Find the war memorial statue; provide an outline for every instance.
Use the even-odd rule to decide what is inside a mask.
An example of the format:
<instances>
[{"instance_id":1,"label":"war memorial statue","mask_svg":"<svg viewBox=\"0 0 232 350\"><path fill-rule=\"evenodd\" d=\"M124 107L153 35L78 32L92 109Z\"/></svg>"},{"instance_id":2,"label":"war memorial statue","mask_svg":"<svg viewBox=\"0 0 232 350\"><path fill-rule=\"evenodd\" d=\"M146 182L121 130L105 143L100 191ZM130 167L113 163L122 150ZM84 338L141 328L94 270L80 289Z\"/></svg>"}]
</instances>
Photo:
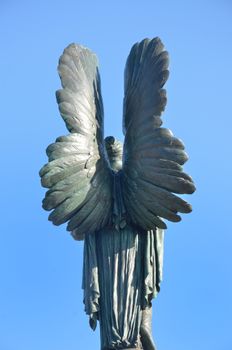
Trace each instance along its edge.
<instances>
[{"instance_id":1,"label":"war memorial statue","mask_svg":"<svg viewBox=\"0 0 232 350\"><path fill-rule=\"evenodd\" d=\"M168 54L159 38L141 40L133 46L127 60L125 70L125 88L123 106L123 132L125 137L123 145L112 136L104 138L104 122L100 80L96 55L85 47L75 44L68 45L59 61L58 71L61 79L62 88L56 92L60 113L69 132L67 136L58 137L47 149L48 162L40 171L42 185L49 189L43 201L43 209L53 212L48 217L56 226L68 222L67 229L76 240L84 240L83 284L85 311L89 315L91 327L95 330L98 320L100 324L101 350L120 349L134 349L154 350L155 346L152 338L151 323L152 299L159 293L162 276L163 248L163 236L166 225L163 219L175 222L182 220L178 213L191 213L191 206L181 198L173 194L192 194L196 189L190 176L183 172L182 166L188 159L182 141L175 137L169 129L161 127L161 116L166 104L166 92L163 87L168 77Z\"/></svg>"}]
</instances>

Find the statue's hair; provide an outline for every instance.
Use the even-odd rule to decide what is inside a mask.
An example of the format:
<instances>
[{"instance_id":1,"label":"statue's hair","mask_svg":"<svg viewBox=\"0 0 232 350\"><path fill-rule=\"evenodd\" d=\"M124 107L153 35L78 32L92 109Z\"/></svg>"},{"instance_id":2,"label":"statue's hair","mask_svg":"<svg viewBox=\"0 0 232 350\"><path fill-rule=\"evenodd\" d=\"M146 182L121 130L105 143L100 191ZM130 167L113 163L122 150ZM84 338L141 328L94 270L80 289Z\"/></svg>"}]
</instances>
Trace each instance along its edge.
<instances>
[{"instance_id":1,"label":"statue's hair","mask_svg":"<svg viewBox=\"0 0 232 350\"><path fill-rule=\"evenodd\" d=\"M121 142L117 140L112 136L109 136L104 139L108 157L111 165L113 168L114 163L119 162L121 163L122 161L123 146L122 142Z\"/></svg>"}]
</instances>

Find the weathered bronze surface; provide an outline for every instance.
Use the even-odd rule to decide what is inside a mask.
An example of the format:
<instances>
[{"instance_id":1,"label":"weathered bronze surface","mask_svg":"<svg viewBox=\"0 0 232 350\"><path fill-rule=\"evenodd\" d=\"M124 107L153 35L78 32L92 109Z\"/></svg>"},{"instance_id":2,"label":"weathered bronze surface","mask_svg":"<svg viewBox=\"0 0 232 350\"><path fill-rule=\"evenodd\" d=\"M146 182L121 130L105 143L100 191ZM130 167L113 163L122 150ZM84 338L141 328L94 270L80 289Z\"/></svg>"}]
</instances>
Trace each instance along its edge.
<instances>
[{"instance_id":1,"label":"weathered bronze surface","mask_svg":"<svg viewBox=\"0 0 232 350\"><path fill-rule=\"evenodd\" d=\"M84 249L83 283L85 310L90 318L90 325L94 330L99 319L101 334L101 349L138 349L151 350L155 349L151 331L151 301L159 293L162 276L163 252L163 238L166 225L163 219L175 222L182 220L178 213L191 213L191 206L185 201L174 194L192 194L196 189L190 176L183 172L182 166L188 159L183 143L172 134L170 130L162 127L161 114L166 106L166 91L162 88L168 77L168 54L159 38L145 39L133 46L127 60L125 71L125 92L123 104L123 130L125 137L124 146L113 137L107 137L104 141L103 128L103 108L97 58L90 50L80 45L72 44L67 47L60 59L58 69L61 80L62 88L56 94L60 112L70 133L66 136L59 137L47 148L48 162L40 171L42 186L49 188L43 201L43 209L51 211L49 218L56 226L68 222L67 228L76 240L85 240Z\"/></svg>"}]
</instances>

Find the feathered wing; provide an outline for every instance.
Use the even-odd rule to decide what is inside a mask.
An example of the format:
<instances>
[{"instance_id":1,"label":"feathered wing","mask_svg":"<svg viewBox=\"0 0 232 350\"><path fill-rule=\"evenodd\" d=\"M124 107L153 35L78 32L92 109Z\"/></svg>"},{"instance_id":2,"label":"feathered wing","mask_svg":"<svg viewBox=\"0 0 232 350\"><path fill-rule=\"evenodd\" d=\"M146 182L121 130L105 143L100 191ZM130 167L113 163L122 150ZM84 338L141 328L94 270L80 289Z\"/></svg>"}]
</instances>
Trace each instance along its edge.
<instances>
[{"instance_id":1,"label":"feathered wing","mask_svg":"<svg viewBox=\"0 0 232 350\"><path fill-rule=\"evenodd\" d=\"M182 166L188 158L185 152L183 143L172 134L170 130L161 127L162 122L160 117L166 105L166 91L162 88L168 77L168 54L159 38L147 39L135 44L132 48L127 60L125 71L125 88L123 118L123 125L125 137L123 156L123 166L122 177L124 201L132 222L146 230L154 229L155 227L166 228L166 225L161 218L176 222L182 220L177 213L187 213L191 211L191 206L182 199L174 194L189 194L195 191L195 187L191 178L182 171Z\"/></svg>"},{"instance_id":2,"label":"feathered wing","mask_svg":"<svg viewBox=\"0 0 232 350\"><path fill-rule=\"evenodd\" d=\"M46 149L49 161L40 171L42 186L49 188L43 201L43 209L48 210L53 210L49 218L56 226L68 221L67 229L72 232L74 238L81 239L85 233L92 232L99 229L109 221L111 210L111 173L105 153L103 131L103 108L97 58L89 49L72 43L65 50L59 61L58 69L63 89L57 91L56 95L61 115L65 122L70 134L66 136L58 137L55 142Z\"/></svg>"}]
</instances>

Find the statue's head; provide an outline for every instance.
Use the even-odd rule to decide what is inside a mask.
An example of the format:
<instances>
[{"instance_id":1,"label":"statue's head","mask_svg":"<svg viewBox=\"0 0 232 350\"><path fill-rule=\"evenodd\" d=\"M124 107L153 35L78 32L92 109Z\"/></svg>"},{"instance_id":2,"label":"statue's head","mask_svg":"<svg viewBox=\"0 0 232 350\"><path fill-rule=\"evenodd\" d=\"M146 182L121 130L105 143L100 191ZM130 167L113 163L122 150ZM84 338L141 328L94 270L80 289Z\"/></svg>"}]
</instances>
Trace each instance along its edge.
<instances>
[{"instance_id":1,"label":"statue's head","mask_svg":"<svg viewBox=\"0 0 232 350\"><path fill-rule=\"evenodd\" d=\"M109 136L105 138L105 144L110 164L112 169L117 172L118 171L122 168L122 160L123 146L121 142L117 140L112 136Z\"/></svg>"}]
</instances>

